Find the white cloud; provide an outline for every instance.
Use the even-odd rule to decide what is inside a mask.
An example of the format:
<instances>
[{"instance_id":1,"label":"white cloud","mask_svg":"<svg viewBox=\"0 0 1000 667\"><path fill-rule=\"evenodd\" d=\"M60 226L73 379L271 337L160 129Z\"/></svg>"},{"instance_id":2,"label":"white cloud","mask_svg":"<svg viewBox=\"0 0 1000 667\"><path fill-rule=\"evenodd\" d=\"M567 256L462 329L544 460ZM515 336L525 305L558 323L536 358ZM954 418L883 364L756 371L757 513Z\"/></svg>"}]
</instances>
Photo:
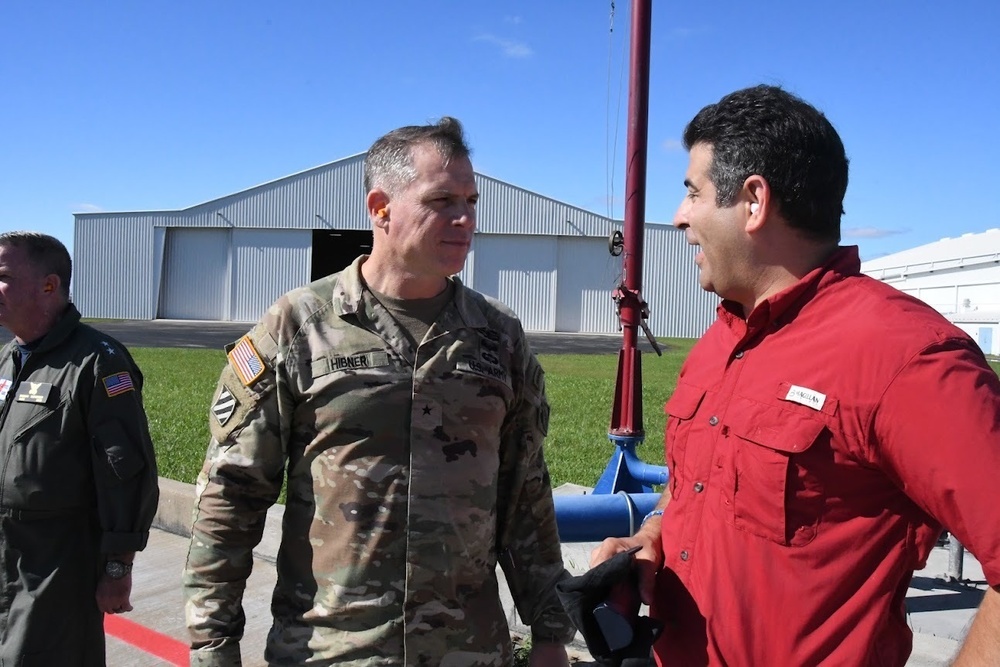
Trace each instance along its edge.
<instances>
[{"instance_id":1,"label":"white cloud","mask_svg":"<svg viewBox=\"0 0 1000 667\"><path fill-rule=\"evenodd\" d=\"M102 212L105 210L103 207L89 203L79 203L70 205L73 213L93 213Z\"/></svg>"},{"instance_id":2,"label":"white cloud","mask_svg":"<svg viewBox=\"0 0 1000 667\"><path fill-rule=\"evenodd\" d=\"M510 24L517 25L521 24L523 20L521 16L511 16L509 15L504 17L503 21Z\"/></svg>"},{"instance_id":3,"label":"white cloud","mask_svg":"<svg viewBox=\"0 0 1000 667\"><path fill-rule=\"evenodd\" d=\"M882 238L907 233L909 229L884 229L872 227L861 227L857 228L851 228L843 230L843 235L848 238L866 238L871 239Z\"/></svg>"},{"instance_id":4,"label":"white cloud","mask_svg":"<svg viewBox=\"0 0 1000 667\"><path fill-rule=\"evenodd\" d=\"M662 142L663 149L668 152L679 152L683 150L683 145L681 141L676 139L668 139Z\"/></svg>"},{"instance_id":5,"label":"white cloud","mask_svg":"<svg viewBox=\"0 0 1000 667\"><path fill-rule=\"evenodd\" d=\"M474 41L483 41L498 46L501 50L504 56L512 58L526 58L533 55L533 51L526 43L501 38L491 34L483 34L476 37Z\"/></svg>"}]
</instances>

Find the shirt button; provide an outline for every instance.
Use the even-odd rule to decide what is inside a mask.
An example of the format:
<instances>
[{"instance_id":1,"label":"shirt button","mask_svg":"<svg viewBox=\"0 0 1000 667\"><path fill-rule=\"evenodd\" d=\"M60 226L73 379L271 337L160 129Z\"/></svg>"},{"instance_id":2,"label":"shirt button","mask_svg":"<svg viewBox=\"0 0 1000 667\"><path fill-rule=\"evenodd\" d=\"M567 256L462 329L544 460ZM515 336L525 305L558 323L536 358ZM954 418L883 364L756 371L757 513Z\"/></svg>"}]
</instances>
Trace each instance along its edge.
<instances>
[{"instance_id":1,"label":"shirt button","mask_svg":"<svg viewBox=\"0 0 1000 667\"><path fill-rule=\"evenodd\" d=\"M704 489L704 485L700 482L696 482L693 486L694 491L697 493L701 493Z\"/></svg>"},{"instance_id":2,"label":"shirt button","mask_svg":"<svg viewBox=\"0 0 1000 667\"><path fill-rule=\"evenodd\" d=\"M689 557L689 554L687 550L682 550L680 553L680 557L682 561L688 561Z\"/></svg>"},{"instance_id":3,"label":"shirt button","mask_svg":"<svg viewBox=\"0 0 1000 667\"><path fill-rule=\"evenodd\" d=\"M714 415L710 417L708 421L711 426L714 426L718 424L719 420L717 416Z\"/></svg>"},{"instance_id":4,"label":"shirt button","mask_svg":"<svg viewBox=\"0 0 1000 667\"><path fill-rule=\"evenodd\" d=\"M734 356L735 356L736 359L742 359L744 355L744 351L741 350L741 351L736 352Z\"/></svg>"}]
</instances>

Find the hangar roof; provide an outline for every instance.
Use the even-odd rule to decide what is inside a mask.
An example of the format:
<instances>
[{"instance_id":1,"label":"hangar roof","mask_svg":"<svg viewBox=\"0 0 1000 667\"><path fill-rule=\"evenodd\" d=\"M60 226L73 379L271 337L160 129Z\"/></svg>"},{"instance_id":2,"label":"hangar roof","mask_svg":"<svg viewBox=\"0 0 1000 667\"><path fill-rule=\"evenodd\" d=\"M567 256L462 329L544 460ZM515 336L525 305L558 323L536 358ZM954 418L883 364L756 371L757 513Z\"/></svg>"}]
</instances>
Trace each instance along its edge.
<instances>
[{"instance_id":1,"label":"hangar roof","mask_svg":"<svg viewBox=\"0 0 1000 667\"><path fill-rule=\"evenodd\" d=\"M863 262L861 268L863 272L879 279L886 279L901 275L913 274L943 269L963 268L973 265L1000 261L1000 229L993 228L980 233L969 233L953 238L947 237L931 243Z\"/></svg>"}]
</instances>

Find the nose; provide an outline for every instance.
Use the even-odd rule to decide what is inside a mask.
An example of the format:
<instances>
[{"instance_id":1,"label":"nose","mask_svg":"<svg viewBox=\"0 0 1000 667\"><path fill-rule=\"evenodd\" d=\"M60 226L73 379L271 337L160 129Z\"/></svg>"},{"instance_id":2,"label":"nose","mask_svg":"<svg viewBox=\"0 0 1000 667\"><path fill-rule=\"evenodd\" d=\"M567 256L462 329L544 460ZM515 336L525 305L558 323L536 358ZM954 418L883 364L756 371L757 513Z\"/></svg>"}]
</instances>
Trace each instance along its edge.
<instances>
[{"instance_id":1,"label":"nose","mask_svg":"<svg viewBox=\"0 0 1000 667\"><path fill-rule=\"evenodd\" d=\"M673 226L678 229L683 230L689 227L688 204L687 198L685 198L679 206L672 222Z\"/></svg>"},{"instance_id":2,"label":"nose","mask_svg":"<svg viewBox=\"0 0 1000 667\"><path fill-rule=\"evenodd\" d=\"M474 229L476 225L476 209L474 204L470 203L466 203L459 206L455 213L453 220L453 225L461 227L470 227Z\"/></svg>"}]
</instances>

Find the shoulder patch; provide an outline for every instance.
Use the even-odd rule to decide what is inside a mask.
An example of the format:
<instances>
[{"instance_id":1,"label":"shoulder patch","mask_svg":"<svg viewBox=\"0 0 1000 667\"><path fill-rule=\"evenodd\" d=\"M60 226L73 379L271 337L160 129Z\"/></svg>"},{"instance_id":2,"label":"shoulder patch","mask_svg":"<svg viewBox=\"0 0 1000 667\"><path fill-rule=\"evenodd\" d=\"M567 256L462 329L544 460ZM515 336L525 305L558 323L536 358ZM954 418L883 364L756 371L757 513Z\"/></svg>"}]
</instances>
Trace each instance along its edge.
<instances>
[{"instance_id":1,"label":"shoulder patch","mask_svg":"<svg viewBox=\"0 0 1000 667\"><path fill-rule=\"evenodd\" d=\"M226 422L230 419L235 411L237 404L236 399L227 387L223 386L222 390L212 409L213 414L218 422L220 426L225 426Z\"/></svg>"},{"instance_id":2,"label":"shoulder patch","mask_svg":"<svg viewBox=\"0 0 1000 667\"><path fill-rule=\"evenodd\" d=\"M126 371L122 371L105 377L101 380L103 385L109 398L134 390L133 382L130 374Z\"/></svg>"},{"instance_id":3,"label":"shoulder patch","mask_svg":"<svg viewBox=\"0 0 1000 667\"><path fill-rule=\"evenodd\" d=\"M265 365L253 343L249 335L244 335L229 351L227 355L230 363L243 385L249 387L263 375L265 369Z\"/></svg>"},{"instance_id":4,"label":"shoulder patch","mask_svg":"<svg viewBox=\"0 0 1000 667\"><path fill-rule=\"evenodd\" d=\"M219 444L226 443L232 433L243 427L250 412L260 402L260 397L242 384L234 369L225 368L219 383L210 409L209 420L209 429L212 436Z\"/></svg>"}]
</instances>

